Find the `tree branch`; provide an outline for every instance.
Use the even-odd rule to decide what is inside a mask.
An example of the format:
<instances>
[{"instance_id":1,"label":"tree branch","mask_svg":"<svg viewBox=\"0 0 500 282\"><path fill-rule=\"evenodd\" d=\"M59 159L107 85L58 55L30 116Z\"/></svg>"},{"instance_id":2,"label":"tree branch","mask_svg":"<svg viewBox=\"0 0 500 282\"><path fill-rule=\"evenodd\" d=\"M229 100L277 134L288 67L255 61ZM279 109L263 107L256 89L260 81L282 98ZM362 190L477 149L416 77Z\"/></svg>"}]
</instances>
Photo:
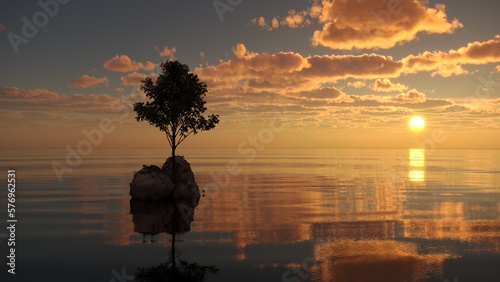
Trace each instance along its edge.
<instances>
[{"instance_id":1,"label":"tree branch","mask_svg":"<svg viewBox=\"0 0 500 282\"><path fill-rule=\"evenodd\" d=\"M193 130L192 130L186 135L181 135L181 137L180 137L178 142L177 145L181 144L192 132L193 134Z\"/></svg>"},{"instance_id":2,"label":"tree branch","mask_svg":"<svg viewBox=\"0 0 500 282\"><path fill-rule=\"evenodd\" d=\"M167 133L167 139L170 146L171 148L172 146L171 138L170 134Z\"/></svg>"}]
</instances>

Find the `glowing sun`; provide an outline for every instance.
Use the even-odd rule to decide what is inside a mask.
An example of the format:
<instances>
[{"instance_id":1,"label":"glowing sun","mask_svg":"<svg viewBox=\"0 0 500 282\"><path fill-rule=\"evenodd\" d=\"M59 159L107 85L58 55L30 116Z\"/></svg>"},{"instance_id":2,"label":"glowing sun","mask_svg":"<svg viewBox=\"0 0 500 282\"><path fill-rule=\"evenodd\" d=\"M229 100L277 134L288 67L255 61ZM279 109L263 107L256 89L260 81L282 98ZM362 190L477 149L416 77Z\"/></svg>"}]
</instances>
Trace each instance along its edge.
<instances>
[{"instance_id":1,"label":"glowing sun","mask_svg":"<svg viewBox=\"0 0 500 282\"><path fill-rule=\"evenodd\" d=\"M410 129L414 132L419 132L423 130L425 126L425 122L423 118L419 116L415 116L410 119L409 124Z\"/></svg>"}]
</instances>

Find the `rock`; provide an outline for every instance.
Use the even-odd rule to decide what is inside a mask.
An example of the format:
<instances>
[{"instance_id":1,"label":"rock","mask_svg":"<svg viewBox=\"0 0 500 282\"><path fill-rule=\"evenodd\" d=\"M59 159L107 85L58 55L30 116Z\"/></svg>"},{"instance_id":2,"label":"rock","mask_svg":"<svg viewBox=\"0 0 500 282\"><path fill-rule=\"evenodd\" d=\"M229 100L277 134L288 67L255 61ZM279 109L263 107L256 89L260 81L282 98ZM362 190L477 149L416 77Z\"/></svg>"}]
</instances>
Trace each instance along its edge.
<instances>
[{"instance_id":1,"label":"rock","mask_svg":"<svg viewBox=\"0 0 500 282\"><path fill-rule=\"evenodd\" d=\"M177 178L178 183L182 183L195 182L195 179L189 163L181 156L177 156L175 157L176 165L176 175L173 174L172 169L173 161L172 157L168 158L165 162L162 167L162 171L163 169L173 181L177 175Z\"/></svg>"},{"instance_id":2,"label":"rock","mask_svg":"<svg viewBox=\"0 0 500 282\"><path fill-rule=\"evenodd\" d=\"M193 199L196 203L199 199L200 195L199 188L195 181L194 173L192 171L189 163L181 156L175 156L175 167L176 173L173 173L172 169L173 163L173 158L171 157L166 160L162 167L166 174L169 175L170 179L177 183L177 186L174 190L172 196L175 198L188 198Z\"/></svg>"},{"instance_id":3,"label":"rock","mask_svg":"<svg viewBox=\"0 0 500 282\"><path fill-rule=\"evenodd\" d=\"M186 183L178 184L177 188L172 192L172 197L175 198L193 199L193 204L197 205L199 200L200 196L199 188L197 184L193 182L188 182L190 183Z\"/></svg>"},{"instance_id":4,"label":"rock","mask_svg":"<svg viewBox=\"0 0 500 282\"><path fill-rule=\"evenodd\" d=\"M157 166L151 165L153 166L145 166L139 171L135 173L131 183L130 184L130 194L133 199L154 200L165 199L169 197L174 189L175 185L171 180L169 176L161 169Z\"/></svg>"},{"instance_id":5,"label":"rock","mask_svg":"<svg viewBox=\"0 0 500 282\"><path fill-rule=\"evenodd\" d=\"M173 172L172 167L174 163L174 159L171 157L166 160L161 169L157 166L145 166L140 171L135 173L132 181L130 184L130 193L132 199L153 200L165 199L169 197L180 199L189 199L194 205L198 203L200 196L199 188L195 181L194 173L191 169L190 165L182 156L175 156L175 173Z\"/></svg>"}]
</instances>

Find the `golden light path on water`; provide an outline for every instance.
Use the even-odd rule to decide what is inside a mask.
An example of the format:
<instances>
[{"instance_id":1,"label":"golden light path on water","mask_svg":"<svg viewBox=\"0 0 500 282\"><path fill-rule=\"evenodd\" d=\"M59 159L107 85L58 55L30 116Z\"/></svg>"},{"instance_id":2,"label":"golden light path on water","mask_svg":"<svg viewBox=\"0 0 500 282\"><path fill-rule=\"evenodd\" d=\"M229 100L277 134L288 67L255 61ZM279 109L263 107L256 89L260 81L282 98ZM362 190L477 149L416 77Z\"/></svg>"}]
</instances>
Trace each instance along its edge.
<instances>
[{"instance_id":1,"label":"golden light path on water","mask_svg":"<svg viewBox=\"0 0 500 282\"><path fill-rule=\"evenodd\" d=\"M408 176L410 181L419 182L424 181L425 179L425 149L409 149L409 164L410 170L409 168Z\"/></svg>"}]
</instances>

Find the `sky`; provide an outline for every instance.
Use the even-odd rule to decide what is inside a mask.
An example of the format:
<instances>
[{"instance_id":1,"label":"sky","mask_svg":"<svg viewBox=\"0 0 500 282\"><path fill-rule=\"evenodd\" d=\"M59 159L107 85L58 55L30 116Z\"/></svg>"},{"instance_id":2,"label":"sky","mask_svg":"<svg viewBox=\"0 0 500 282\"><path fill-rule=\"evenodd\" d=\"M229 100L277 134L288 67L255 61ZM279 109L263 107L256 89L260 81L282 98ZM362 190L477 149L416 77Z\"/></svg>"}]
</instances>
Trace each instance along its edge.
<instances>
[{"instance_id":1,"label":"sky","mask_svg":"<svg viewBox=\"0 0 500 282\"><path fill-rule=\"evenodd\" d=\"M96 1L59 0L15 1L0 2L0 122L2 130L0 149L27 148L83 148L90 145L94 148L169 148L164 133L144 122L136 122L132 103L146 99L140 89L141 78L158 76L161 61L178 60L186 65L208 85L206 114L219 114L221 122L214 130L189 137L178 149L214 147L231 148L242 153L262 150L267 147L308 148L422 148L430 150L455 148L500 149L500 5L499 1L339 0L332 1L290 0L222 0L144 1L118 0ZM424 118L426 125L422 132L412 132L407 123L415 114Z\"/></svg>"}]
</instances>

